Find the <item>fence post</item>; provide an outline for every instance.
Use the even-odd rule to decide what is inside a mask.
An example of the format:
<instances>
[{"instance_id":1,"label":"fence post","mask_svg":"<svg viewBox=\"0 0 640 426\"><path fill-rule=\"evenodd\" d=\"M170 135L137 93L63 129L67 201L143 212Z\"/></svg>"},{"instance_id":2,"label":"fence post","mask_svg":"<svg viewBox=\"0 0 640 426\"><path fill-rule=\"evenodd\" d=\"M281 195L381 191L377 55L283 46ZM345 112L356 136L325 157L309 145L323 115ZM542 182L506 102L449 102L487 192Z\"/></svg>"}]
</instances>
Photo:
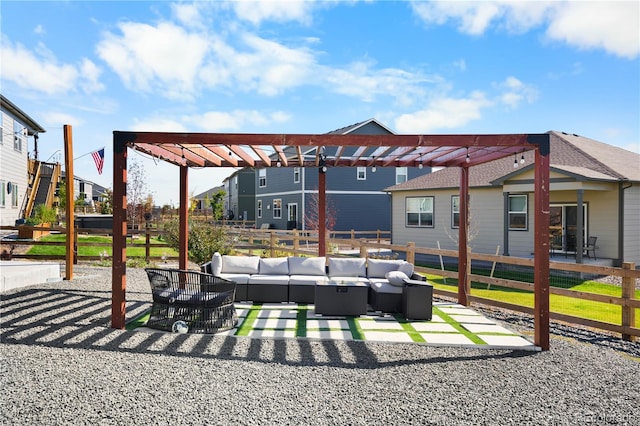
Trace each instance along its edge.
<instances>
[{"instance_id":1,"label":"fence post","mask_svg":"<svg viewBox=\"0 0 640 426\"><path fill-rule=\"evenodd\" d=\"M635 278L627 276L622 277L622 296L623 300L622 313L622 327L633 327L635 323L635 308L629 306L626 302L635 297ZM621 265L624 270L635 270L635 264L631 262L626 262ZM635 340L635 336L623 333L621 339L632 342Z\"/></svg>"},{"instance_id":2,"label":"fence post","mask_svg":"<svg viewBox=\"0 0 640 426\"><path fill-rule=\"evenodd\" d=\"M350 233L351 235L351 249L354 249L355 247L355 231L352 229Z\"/></svg>"},{"instance_id":3,"label":"fence post","mask_svg":"<svg viewBox=\"0 0 640 426\"><path fill-rule=\"evenodd\" d=\"M270 257L276 257L275 254L275 250L276 242L275 233L276 232L272 231L270 233Z\"/></svg>"},{"instance_id":4,"label":"fence post","mask_svg":"<svg viewBox=\"0 0 640 426\"><path fill-rule=\"evenodd\" d=\"M407 242L406 257L406 261L415 265L415 242Z\"/></svg>"},{"instance_id":5,"label":"fence post","mask_svg":"<svg viewBox=\"0 0 640 426\"><path fill-rule=\"evenodd\" d=\"M360 241L360 257L365 258L365 260L368 256L368 252L366 244L366 240L362 239Z\"/></svg>"},{"instance_id":6,"label":"fence post","mask_svg":"<svg viewBox=\"0 0 640 426\"><path fill-rule=\"evenodd\" d=\"M73 264L76 265L78 264L78 229L79 229L77 225L74 225L75 231L73 235Z\"/></svg>"},{"instance_id":7,"label":"fence post","mask_svg":"<svg viewBox=\"0 0 640 426\"><path fill-rule=\"evenodd\" d=\"M293 243L294 255L298 255L299 247L299 231L296 229L294 229L293 232Z\"/></svg>"},{"instance_id":8,"label":"fence post","mask_svg":"<svg viewBox=\"0 0 640 426\"><path fill-rule=\"evenodd\" d=\"M148 264L149 261L150 255L150 232L149 223L148 221L145 230L145 260Z\"/></svg>"},{"instance_id":9,"label":"fence post","mask_svg":"<svg viewBox=\"0 0 640 426\"><path fill-rule=\"evenodd\" d=\"M377 233L377 243L380 244L381 242L381 232L378 228Z\"/></svg>"}]
</instances>

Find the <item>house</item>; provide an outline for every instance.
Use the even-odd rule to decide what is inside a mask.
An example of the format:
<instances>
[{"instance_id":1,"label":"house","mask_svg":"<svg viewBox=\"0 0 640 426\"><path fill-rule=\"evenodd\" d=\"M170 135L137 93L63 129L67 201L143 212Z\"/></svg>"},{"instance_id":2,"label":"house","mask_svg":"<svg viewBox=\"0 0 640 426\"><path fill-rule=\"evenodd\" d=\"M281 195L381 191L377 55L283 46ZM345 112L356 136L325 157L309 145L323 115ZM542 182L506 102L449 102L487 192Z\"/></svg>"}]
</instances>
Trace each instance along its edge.
<instances>
[{"instance_id":1,"label":"house","mask_svg":"<svg viewBox=\"0 0 640 426\"><path fill-rule=\"evenodd\" d=\"M214 195L220 191L225 191L224 186L221 185L211 188L206 191L196 195L192 198L196 201L195 208L202 211L206 210L207 212L211 213L211 207L206 200L210 200Z\"/></svg>"},{"instance_id":2,"label":"house","mask_svg":"<svg viewBox=\"0 0 640 426\"><path fill-rule=\"evenodd\" d=\"M561 252L575 257L579 263L587 253L575 248L584 246L589 237L597 237L595 253L588 252L589 256L610 259L612 265L618 266L623 262L634 262L640 266L640 155L617 147L573 134L550 130L550 236L559 238ZM469 244L474 252L495 254L497 247L502 254L520 257L530 257L533 251L534 233L533 221L534 197L534 156L532 152L475 166L469 169ZM405 244L410 241L424 247L456 248L458 235L460 168L446 168L385 189L392 194L392 240L394 244Z\"/></svg>"},{"instance_id":3,"label":"house","mask_svg":"<svg viewBox=\"0 0 640 426\"><path fill-rule=\"evenodd\" d=\"M243 168L236 171L222 182L225 190L227 194L225 202L225 216L230 220L243 220L254 221L256 214L256 173L254 169L250 168Z\"/></svg>"},{"instance_id":4,"label":"house","mask_svg":"<svg viewBox=\"0 0 640 426\"><path fill-rule=\"evenodd\" d=\"M34 155L37 160L37 141L39 132L43 134L46 130L29 116L4 96L0 94L0 124L1 128L0 137L0 225L5 226L14 226L17 220L23 218L28 187L29 147L29 138L33 138Z\"/></svg>"},{"instance_id":5,"label":"house","mask_svg":"<svg viewBox=\"0 0 640 426\"><path fill-rule=\"evenodd\" d=\"M332 230L340 231L357 230L388 230L390 226L390 198L383 188L429 173L430 167L418 167L363 167L343 167L327 168L326 175L327 220L333 222ZM276 229L316 229L317 219L319 170L315 167L310 168L300 167L288 168L284 167L259 168L255 172L255 218L257 228L265 224ZM333 131L328 134L392 134L394 133L374 118ZM320 154L330 158L336 156L335 147L327 148L325 152L317 153L315 147L301 154L308 158L314 158ZM349 147L339 154L341 158L349 158L357 154L358 147ZM295 155L295 149L289 154L285 149L285 155Z\"/></svg>"}]
</instances>

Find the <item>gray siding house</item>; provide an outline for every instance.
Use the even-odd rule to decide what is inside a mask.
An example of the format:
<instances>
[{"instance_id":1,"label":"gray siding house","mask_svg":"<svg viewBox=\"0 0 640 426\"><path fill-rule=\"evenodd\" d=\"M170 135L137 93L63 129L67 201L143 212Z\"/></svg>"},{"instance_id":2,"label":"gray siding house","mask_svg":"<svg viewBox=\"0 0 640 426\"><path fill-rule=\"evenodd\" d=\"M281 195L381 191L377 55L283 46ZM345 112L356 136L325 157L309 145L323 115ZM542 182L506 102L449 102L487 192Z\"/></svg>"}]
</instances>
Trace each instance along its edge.
<instances>
[{"instance_id":1,"label":"gray siding house","mask_svg":"<svg viewBox=\"0 0 640 426\"><path fill-rule=\"evenodd\" d=\"M595 255L599 259L609 259L608 263L616 266L624 262L634 262L640 266L640 154L576 135L551 130L550 177L550 238L559 241L558 254L566 253L580 262L587 253L577 248L591 237L597 237ZM495 254L497 247L501 254L529 258L533 251L534 232L533 223L534 194L533 187L534 171L533 152L510 159L503 159L469 168L470 202L469 244L474 252ZM392 193L392 239L394 244L405 244L411 241L422 247L457 249L460 169L446 168L385 189Z\"/></svg>"},{"instance_id":2,"label":"gray siding house","mask_svg":"<svg viewBox=\"0 0 640 426\"><path fill-rule=\"evenodd\" d=\"M254 169L249 168L245 168L236 171L223 181L224 188L227 193L227 197L225 203L225 216L231 220L247 220L251 221L255 220L256 206L255 198L256 190L256 173Z\"/></svg>"},{"instance_id":3,"label":"gray siding house","mask_svg":"<svg viewBox=\"0 0 640 426\"><path fill-rule=\"evenodd\" d=\"M333 217L335 224L332 230L339 231L358 230L362 231L389 230L391 224L390 197L384 188L430 173L430 167L420 167L341 167L329 168L326 172L326 185L327 215ZM256 226L260 227L264 224L276 229L314 229L310 219L317 216L318 178L319 168L272 168L261 168L255 171L255 214ZM370 119L329 133L337 134L394 134L389 129L374 119ZM340 154L343 158L354 154L356 147L350 147ZM315 158L316 154L315 148L302 154ZM328 149L324 154L329 157L335 154Z\"/></svg>"},{"instance_id":4,"label":"gray siding house","mask_svg":"<svg viewBox=\"0 0 640 426\"><path fill-rule=\"evenodd\" d=\"M38 134L47 131L13 103L2 95L0 95L0 226L14 226L17 220L23 218L23 214L28 182L29 138L33 137L34 156L37 160L37 142Z\"/></svg>"}]
</instances>

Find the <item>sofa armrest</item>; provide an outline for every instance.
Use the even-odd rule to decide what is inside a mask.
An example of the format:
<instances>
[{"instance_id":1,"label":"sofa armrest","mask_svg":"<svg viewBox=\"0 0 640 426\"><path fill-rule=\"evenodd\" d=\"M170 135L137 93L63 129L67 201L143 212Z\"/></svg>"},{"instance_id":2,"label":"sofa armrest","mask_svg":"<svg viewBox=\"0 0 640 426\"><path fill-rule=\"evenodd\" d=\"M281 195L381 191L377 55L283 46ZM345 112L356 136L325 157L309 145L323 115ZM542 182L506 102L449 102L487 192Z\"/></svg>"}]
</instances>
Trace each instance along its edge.
<instances>
[{"instance_id":1,"label":"sofa armrest","mask_svg":"<svg viewBox=\"0 0 640 426\"><path fill-rule=\"evenodd\" d=\"M426 277L419 274L415 272L411 275L410 280L425 281L426 283L427 279Z\"/></svg>"}]
</instances>

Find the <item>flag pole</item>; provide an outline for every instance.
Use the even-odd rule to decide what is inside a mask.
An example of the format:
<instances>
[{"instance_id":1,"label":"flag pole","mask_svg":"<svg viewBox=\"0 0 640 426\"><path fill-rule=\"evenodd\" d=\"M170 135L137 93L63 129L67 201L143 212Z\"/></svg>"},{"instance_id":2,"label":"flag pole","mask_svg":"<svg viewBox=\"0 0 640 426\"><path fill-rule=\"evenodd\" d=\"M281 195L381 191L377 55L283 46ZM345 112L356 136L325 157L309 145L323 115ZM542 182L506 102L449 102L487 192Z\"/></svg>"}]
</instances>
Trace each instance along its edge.
<instances>
[{"instance_id":1,"label":"flag pole","mask_svg":"<svg viewBox=\"0 0 640 426\"><path fill-rule=\"evenodd\" d=\"M96 150L91 151L75 158L72 160L77 160L88 155L90 155L94 152L98 151L102 149L105 149L105 146L101 147Z\"/></svg>"}]
</instances>

